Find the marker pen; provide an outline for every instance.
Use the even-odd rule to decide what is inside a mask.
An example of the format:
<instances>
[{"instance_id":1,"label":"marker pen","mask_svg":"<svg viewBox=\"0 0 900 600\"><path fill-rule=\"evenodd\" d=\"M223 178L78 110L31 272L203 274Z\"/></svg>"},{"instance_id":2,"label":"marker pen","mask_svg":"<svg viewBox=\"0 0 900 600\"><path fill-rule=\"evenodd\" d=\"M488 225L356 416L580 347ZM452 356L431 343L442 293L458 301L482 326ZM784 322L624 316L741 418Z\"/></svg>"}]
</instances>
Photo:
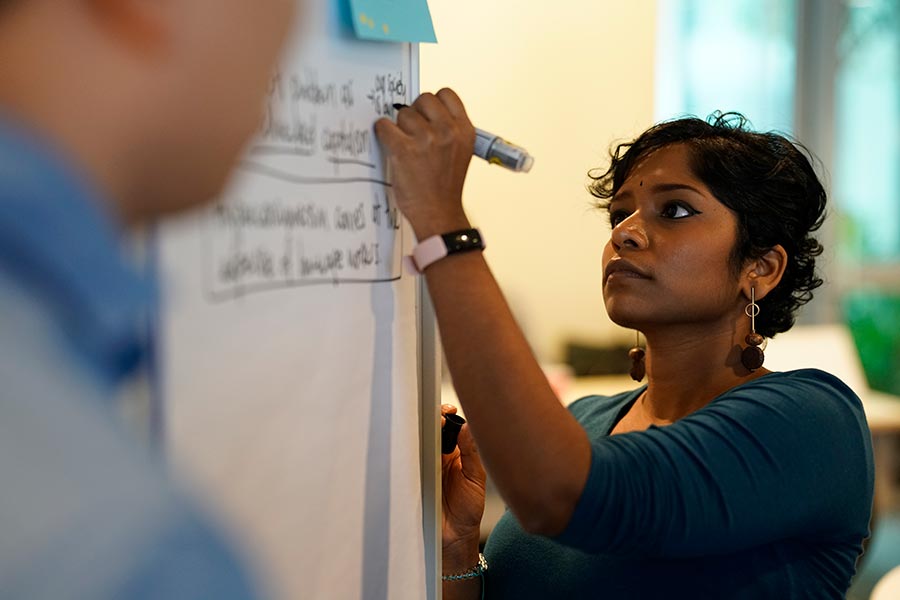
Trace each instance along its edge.
<instances>
[{"instance_id":1,"label":"marker pen","mask_svg":"<svg viewBox=\"0 0 900 600\"><path fill-rule=\"evenodd\" d=\"M462 426L466 422L464 418L452 413L448 413L444 415L445 421L441 431L441 448L442 454L449 454L453 452L457 445L458 435Z\"/></svg>"},{"instance_id":2,"label":"marker pen","mask_svg":"<svg viewBox=\"0 0 900 600\"><path fill-rule=\"evenodd\" d=\"M529 172L533 165L533 159L526 150L498 136L480 129L476 128L476 139L473 154L486 160L491 164L496 164L516 172Z\"/></svg>"},{"instance_id":3,"label":"marker pen","mask_svg":"<svg viewBox=\"0 0 900 600\"><path fill-rule=\"evenodd\" d=\"M515 172L528 172L532 168L534 160L525 149L513 144L494 134L476 128L476 137L473 154L493 164L499 165ZM408 106L404 104L397 103L393 105L396 111Z\"/></svg>"}]
</instances>

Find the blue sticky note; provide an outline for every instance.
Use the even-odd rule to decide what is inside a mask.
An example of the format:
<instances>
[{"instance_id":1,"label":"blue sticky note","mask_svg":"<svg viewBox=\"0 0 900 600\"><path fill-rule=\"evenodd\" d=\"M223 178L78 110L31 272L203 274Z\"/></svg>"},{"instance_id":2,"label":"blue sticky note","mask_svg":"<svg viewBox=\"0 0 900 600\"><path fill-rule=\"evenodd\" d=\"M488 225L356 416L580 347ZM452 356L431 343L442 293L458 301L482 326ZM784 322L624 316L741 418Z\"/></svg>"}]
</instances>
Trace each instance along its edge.
<instances>
[{"instance_id":1,"label":"blue sticky note","mask_svg":"<svg viewBox=\"0 0 900 600\"><path fill-rule=\"evenodd\" d=\"M369 40L401 42L436 42L431 15L426 0L350 0L351 13L353 25L357 37Z\"/></svg>"}]
</instances>

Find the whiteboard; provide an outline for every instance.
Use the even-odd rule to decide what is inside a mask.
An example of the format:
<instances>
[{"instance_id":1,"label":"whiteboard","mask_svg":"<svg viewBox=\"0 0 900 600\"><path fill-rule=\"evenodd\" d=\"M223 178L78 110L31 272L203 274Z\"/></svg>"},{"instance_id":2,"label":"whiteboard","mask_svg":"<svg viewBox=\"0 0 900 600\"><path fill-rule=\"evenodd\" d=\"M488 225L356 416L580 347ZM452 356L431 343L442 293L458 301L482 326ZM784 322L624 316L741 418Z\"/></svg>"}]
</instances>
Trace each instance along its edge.
<instances>
[{"instance_id":1,"label":"whiteboard","mask_svg":"<svg viewBox=\"0 0 900 600\"><path fill-rule=\"evenodd\" d=\"M418 55L416 45L357 41L346 23L343 1L311 1L302 15L304 34L298 37L273 79L260 132L239 163L235 178L215 205L159 228L156 252L164 293L158 363L164 440L173 464L187 473L207 502L221 514L271 595L277 598L418 599L435 596L436 530L435 501L436 441L434 345L433 322L422 312L419 282L401 271L401 257L415 242L394 207L372 126L396 102L410 103L418 89Z\"/></svg>"}]
</instances>

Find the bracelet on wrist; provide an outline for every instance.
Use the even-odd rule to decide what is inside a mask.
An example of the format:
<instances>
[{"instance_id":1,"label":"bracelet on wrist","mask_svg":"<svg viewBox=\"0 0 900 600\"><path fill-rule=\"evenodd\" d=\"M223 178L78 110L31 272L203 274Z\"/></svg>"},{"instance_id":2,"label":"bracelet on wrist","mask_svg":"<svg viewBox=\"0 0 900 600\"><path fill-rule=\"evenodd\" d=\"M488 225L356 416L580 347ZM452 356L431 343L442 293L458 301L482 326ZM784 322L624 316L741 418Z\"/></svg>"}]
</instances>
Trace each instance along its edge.
<instances>
[{"instance_id":1,"label":"bracelet on wrist","mask_svg":"<svg viewBox=\"0 0 900 600\"><path fill-rule=\"evenodd\" d=\"M462 573L447 575L442 575L442 581L457 581L471 579L477 577L483 577L484 572L488 571L488 564L485 556L481 553L479 553L478 563L473 567Z\"/></svg>"}]
</instances>

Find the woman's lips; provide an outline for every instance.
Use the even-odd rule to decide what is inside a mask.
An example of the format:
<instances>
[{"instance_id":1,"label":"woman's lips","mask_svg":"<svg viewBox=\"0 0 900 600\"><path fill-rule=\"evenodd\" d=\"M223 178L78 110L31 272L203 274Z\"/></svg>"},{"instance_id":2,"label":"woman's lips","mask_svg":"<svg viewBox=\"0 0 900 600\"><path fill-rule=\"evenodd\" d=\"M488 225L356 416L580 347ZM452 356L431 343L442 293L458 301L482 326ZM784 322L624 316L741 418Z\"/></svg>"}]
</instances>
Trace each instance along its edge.
<instances>
[{"instance_id":1,"label":"woman's lips","mask_svg":"<svg viewBox=\"0 0 900 600\"><path fill-rule=\"evenodd\" d=\"M611 278L616 279L650 279L649 273L644 269L624 259L613 259L606 266L604 274L604 280L607 281Z\"/></svg>"}]
</instances>

